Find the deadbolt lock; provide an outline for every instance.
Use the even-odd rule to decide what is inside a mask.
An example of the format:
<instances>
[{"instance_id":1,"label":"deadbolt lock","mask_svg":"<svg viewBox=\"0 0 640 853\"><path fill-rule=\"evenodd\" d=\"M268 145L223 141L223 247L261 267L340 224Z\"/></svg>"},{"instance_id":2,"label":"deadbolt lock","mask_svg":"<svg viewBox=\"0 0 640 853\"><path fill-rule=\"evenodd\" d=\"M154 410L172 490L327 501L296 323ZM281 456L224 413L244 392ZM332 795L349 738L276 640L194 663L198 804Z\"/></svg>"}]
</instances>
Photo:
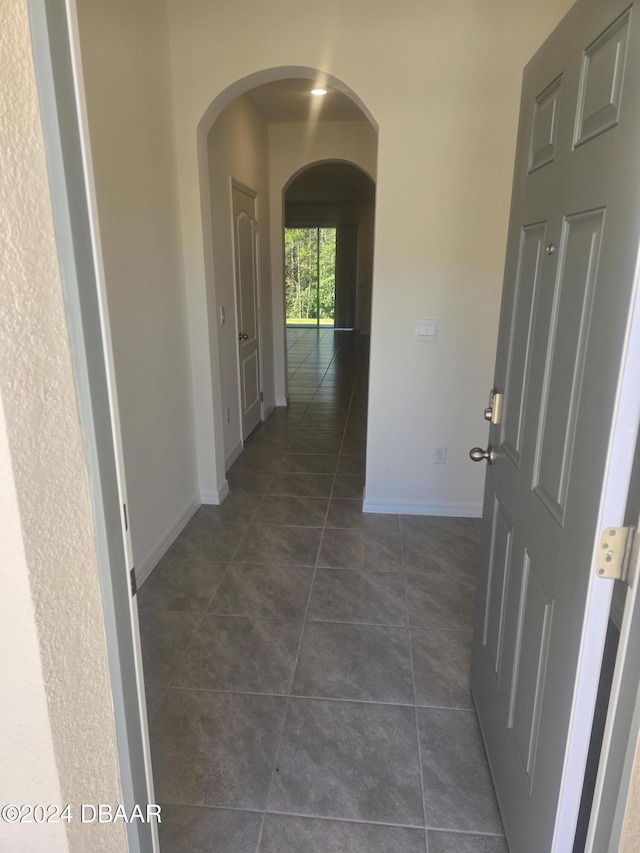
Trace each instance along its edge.
<instances>
[{"instance_id":1,"label":"deadbolt lock","mask_svg":"<svg viewBox=\"0 0 640 853\"><path fill-rule=\"evenodd\" d=\"M484 411L484 419L494 424L498 424L500 421L503 395L499 392L497 388L493 388L490 393L489 398L489 405Z\"/></svg>"}]
</instances>

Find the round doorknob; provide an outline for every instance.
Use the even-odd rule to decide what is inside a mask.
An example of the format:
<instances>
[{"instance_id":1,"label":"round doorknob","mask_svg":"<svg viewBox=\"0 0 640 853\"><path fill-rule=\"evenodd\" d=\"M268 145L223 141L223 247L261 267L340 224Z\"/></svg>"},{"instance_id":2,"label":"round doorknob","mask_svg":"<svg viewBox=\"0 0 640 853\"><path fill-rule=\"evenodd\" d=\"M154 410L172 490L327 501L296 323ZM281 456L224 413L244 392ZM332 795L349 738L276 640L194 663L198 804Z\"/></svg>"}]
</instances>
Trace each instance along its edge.
<instances>
[{"instance_id":1,"label":"round doorknob","mask_svg":"<svg viewBox=\"0 0 640 853\"><path fill-rule=\"evenodd\" d=\"M489 464L492 464L495 459L495 453L492 446L488 445L486 451L479 447L475 447L471 449L469 455L472 461L476 462L485 461Z\"/></svg>"},{"instance_id":2,"label":"round doorknob","mask_svg":"<svg viewBox=\"0 0 640 853\"><path fill-rule=\"evenodd\" d=\"M247 340L249 336L248 334L240 333L239 336L239 340Z\"/></svg>"}]
</instances>

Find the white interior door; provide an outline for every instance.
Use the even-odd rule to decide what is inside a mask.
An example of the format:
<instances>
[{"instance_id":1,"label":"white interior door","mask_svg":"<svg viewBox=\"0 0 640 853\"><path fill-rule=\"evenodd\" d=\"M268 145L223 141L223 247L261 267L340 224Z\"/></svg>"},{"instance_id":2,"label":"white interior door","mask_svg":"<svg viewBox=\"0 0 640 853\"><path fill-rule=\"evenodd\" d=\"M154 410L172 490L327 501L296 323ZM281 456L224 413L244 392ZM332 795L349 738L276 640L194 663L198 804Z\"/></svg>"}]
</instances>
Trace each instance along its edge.
<instances>
[{"instance_id":1,"label":"white interior door","mask_svg":"<svg viewBox=\"0 0 640 853\"><path fill-rule=\"evenodd\" d=\"M627 0L579 0L525 69L495 381L504 398L501 416L489 431L496 458L488 470L472 676L475 699L511 853L567 853L572 849L613 583L596 578L593 567L601 527L621 525L635 444L640 392L638 356L629 356L630 315L635 296L640 225L639 111L640 51L636 14Z\"/></svg>"},{"instance_id":2,"label":"white interior door","mask_svg":"<svg viewBox=\"0 0 640 853\"><path fill-rule=\"evenodd\" d=\"M240 400L243 439L244 441L261 421L261 381L260 360L258 270L256 193L233 182L232 189L233 224L237 328L238 332Z\"/></svg>"}]
</instances>

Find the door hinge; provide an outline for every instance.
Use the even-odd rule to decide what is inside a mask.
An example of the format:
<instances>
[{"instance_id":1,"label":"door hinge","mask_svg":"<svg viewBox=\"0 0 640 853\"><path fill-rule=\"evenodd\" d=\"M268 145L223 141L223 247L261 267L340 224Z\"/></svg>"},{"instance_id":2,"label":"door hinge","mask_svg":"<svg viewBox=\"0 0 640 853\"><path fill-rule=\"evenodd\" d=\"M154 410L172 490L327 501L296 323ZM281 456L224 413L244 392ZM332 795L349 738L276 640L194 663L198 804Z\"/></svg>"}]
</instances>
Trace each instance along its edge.
<instances>
[{"instance_id":1,"label":"door hinge","mask_svg":"<svg viewBox=\"0 0 640 853\"><path fill-rule=\"evenodd\" d=\"M264 396L262 390L260 393L260 401L263 402L264 400Z\"/></svg>"},{"instance_id":2,"label":"door hinge","mask_svg":"<svg viewBox=\"0 0 640 853\"><path fill-rule=\"evenodd\" d=\"M127 508L126 504L123 504L123 509L124 521L125 531L128 531L128 521Z\"/></svg>"},{"instance_id":3,"label":"door hinge","mask_svg":"<svg viewBox=\"0 0 640 853\"><path fill-rule=\"evenodd\" d=\"M259 233L259 222L258 220L254 220L254 231L256 234Z\"/></svg>"},{"instance_id":4,"label":"door hinge","mask_svg":"<svg viewBox=\"0 0 640 853\"><path fill-rule=\"evenodd\" d=\"M135 572L135 566L130 571L131 593L133 598L137 593L137 584Z\"/></svg>"},{"instance_id":5,"label":"door hinge","mask_svg":"<svg viewBox=\"0 0 640 853\"><path fill-rule=\"evenodd\" d=\"M634 581L639 555L640 537L635 527L607 527L601 535L596 566L596 573L599 577L625 581L630 587Z\"/></svg>"}]
</instances>

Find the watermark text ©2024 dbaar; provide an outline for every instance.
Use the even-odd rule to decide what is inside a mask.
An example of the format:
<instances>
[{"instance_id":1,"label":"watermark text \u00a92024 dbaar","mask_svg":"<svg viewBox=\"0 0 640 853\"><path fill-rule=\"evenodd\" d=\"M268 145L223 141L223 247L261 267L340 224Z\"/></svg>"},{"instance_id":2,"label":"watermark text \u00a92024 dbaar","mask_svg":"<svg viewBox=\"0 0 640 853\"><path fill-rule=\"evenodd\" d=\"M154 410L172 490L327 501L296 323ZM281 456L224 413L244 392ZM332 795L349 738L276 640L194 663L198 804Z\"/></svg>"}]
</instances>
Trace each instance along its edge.
<instances>
[{"instance_id":1,"label":"watermark text \u00a92024 dbaar","mask_svg":"<svg viewBox=\"0 0 640 853\"><path fill-rule=\"evenodd\" d=\"M95 804L84 803L75 805L68 804L64 806L51 804L47 805L39 804L34 805L4 804L0 809L0 820L5 823L36 823L40 824L78 821L82 823L115 823L119 822L128 823L150 823L153 818L161 823L161 806L154 804L135 805L128 810L121 804L114 805L105 803Z\"/></svg>"}]
</instances>

